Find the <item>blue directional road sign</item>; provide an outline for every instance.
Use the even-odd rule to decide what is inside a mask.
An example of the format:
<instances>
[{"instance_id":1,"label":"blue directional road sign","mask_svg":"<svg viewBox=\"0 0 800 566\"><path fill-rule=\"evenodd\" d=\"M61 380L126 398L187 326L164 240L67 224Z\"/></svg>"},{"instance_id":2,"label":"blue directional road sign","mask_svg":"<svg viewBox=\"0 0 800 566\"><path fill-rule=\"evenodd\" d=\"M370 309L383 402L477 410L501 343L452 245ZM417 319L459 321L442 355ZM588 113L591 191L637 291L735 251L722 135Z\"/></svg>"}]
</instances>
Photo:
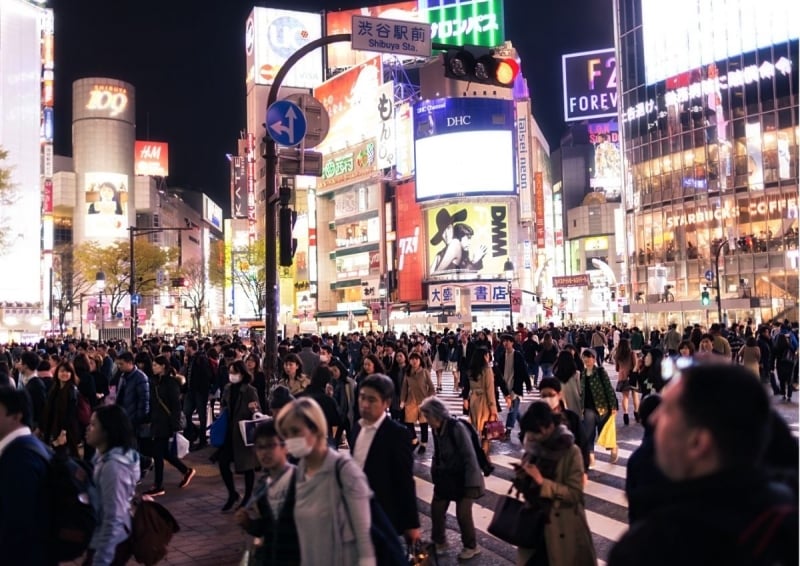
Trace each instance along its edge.
<instances>
[{"instance_id":1,"label":"blue directional road sign","mask_svg":"<svg viewBox=\"0 0 800 566\"><path fill-rule=\"evenodd\" d=\"M137 293L135 293L131 296L130 301L131 305L133 305L137 306L141 304L141 295Z\"/></svg>"},{"instance_id":2,"label":"blue directional road sign","mask_svg":"<svg viewBox=\"0 0 800 566\"><path fill-rule=\"evenodd\" d=\"M288 100L279 100L268 107L266 120L267 130L271 138L279 145L291 147L301 143L306 134L307 128L307 123L306 118L302 110L299 106Z\"/></svg>"},{"instance_id":3,"label":"blue directional road sign","mask_svg":"<svg viewBox=\"0 0 800 566\"><path fill-rule=\"evenodd\" d=\"M705 279L710 282L711 281L713 280L713 275L714 277L713 271L710 269L705 272Z\"/></svg>"}]
</instances>

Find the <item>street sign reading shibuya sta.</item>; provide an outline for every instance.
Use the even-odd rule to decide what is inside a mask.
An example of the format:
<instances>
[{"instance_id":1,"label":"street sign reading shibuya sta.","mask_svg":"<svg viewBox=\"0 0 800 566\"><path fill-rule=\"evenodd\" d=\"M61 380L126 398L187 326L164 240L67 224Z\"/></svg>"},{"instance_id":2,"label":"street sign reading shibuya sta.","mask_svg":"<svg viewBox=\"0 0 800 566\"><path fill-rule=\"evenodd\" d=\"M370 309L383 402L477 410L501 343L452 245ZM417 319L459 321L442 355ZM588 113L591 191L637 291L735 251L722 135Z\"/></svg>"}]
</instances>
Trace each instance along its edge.
<instances>
[{"instance_id":1,"label":"street sign reading shibuya sta.","mask_svg":"<svg viewBox=\"0 0 800 566\"><path fill-rule=\"evenodd\" d=\"M355 15L352 18L352 26L351 49L378 52L417 57L430 57L432 52L431 24L409 21L384 19L384 18Z\"/></svg>"}]
</instances>

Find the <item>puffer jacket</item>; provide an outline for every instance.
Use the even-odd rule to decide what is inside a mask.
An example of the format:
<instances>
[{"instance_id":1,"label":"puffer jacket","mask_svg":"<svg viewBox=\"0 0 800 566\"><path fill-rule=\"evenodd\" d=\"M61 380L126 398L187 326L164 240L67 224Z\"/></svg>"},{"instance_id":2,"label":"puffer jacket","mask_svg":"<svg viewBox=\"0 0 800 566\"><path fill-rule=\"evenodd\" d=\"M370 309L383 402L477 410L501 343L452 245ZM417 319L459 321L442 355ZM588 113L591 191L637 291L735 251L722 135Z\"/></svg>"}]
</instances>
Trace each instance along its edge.
<instances>
[{"instance_id":1,"label":"puffer jacket","mask_svg":"<svg viewBox=\"0 0 800 566\"><path fill-rule=\"evenodd\" d=\"M93 566L105 566L111 564L117 545L127 539L131 530L130 502L134 494L140 474L138 451L132 449L127 451L118 446L102 454L96 453L94 461L94 481L98 492L94 504L97 515L97 525L89 547L95 551L93 562Z\"/></svg>"}]
</instances>

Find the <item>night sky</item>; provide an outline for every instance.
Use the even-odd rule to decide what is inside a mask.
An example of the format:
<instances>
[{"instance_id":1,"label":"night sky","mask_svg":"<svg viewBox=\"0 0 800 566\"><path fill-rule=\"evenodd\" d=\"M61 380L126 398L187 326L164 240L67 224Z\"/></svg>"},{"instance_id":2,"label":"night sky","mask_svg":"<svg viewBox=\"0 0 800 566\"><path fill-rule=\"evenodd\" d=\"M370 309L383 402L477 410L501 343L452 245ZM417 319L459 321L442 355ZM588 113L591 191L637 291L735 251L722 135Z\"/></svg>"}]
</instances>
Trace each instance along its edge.
<instances>
[{"instance_id":1,"label":"night sky","mask_svg":"<svg viewBox=\"0 0 800 566\"><path fill-rule=\"evenodd\" d=\"M71 156L71 90L74 79L92 76L116 78L132 83L136 87L137 137L170 143L170 173L167 184L206 192L229 211L229 164L224 154L235 152L237 136L245 125L245 98L244 23L254 4L251 0L50 0L49 5L55 12L56 83L55 88L55 153ZM533 101L534 115L553 149L564 131L561 85L561 54L613 46L611 0L505 0L506 37L517 47ZM260 4L276 8L307 10L351 8L392 2L316 0L298 0Z\"/></svg>"}]
</instances>

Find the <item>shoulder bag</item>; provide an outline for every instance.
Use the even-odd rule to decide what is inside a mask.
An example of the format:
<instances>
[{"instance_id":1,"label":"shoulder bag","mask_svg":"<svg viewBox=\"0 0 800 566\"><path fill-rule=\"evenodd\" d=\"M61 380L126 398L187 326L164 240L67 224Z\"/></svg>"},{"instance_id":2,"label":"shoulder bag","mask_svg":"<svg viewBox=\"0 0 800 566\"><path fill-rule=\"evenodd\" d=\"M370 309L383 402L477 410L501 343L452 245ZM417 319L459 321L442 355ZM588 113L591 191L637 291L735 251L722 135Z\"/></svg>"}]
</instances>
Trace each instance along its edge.
<instances>
[{"instance_id":1,"label":"shoulder bag","mask_svg":"<svg viewBox=\"0 0 800 566\"><path fill-rule=\"evenodd\" d=\"M499 498L495 508L494 513L487 531L494 536L517 547L528 548L536 548L540 546L544 535L544 527L548 520L548 508L541 506L534 506L520 499L520 494L518 490L515 498L511 494L514 488L512 484L506 495Z\"/></svg>"}]
</instances>

